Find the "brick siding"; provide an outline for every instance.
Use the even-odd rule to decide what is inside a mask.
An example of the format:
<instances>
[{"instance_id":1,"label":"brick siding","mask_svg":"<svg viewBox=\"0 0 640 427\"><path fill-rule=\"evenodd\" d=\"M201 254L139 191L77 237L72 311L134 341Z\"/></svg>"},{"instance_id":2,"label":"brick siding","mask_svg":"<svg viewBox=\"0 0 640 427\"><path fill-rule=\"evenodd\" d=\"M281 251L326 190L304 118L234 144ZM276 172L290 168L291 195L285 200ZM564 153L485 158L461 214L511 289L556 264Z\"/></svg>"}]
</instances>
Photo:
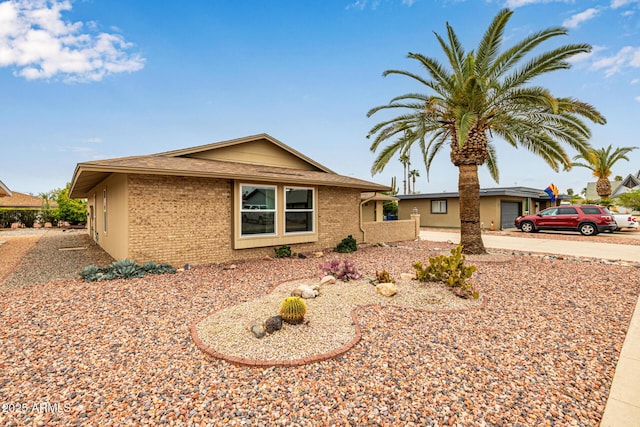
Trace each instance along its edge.
<instances>
[{"instance_id":1,"label":"brick siding","mask_svg":"<svg viewBox=\"0 0 640 427\"><path fill-rule=\"evenodd\" d=\"M128 175L128 204L129 208L128 243L128 257L140 263L148 261L167 262L179 267L185 264L206 264L256 258L275 255L273 247L234 250L232 243L233 184L231 180L194 177L177 177L154 175ZM293 252L309 252L332 248L350 233L359 243L364 237L359 229L359 212L360 190L332 187L318 187L318 242L291 245Z\"/></svg>"}]
</instances>

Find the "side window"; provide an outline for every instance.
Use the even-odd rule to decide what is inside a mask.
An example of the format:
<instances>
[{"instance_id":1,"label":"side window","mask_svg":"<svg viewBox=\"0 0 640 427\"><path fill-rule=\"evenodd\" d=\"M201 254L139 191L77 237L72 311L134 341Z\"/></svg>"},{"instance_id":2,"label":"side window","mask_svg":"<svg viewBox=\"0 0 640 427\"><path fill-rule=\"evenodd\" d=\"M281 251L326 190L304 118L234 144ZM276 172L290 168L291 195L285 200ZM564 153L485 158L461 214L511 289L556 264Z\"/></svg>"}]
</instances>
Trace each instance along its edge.
<instances>
[{"instance_id":1,"label":"side window","mask_svg":"<svg viewBox=\"0 0 640 427\"><path fill-rule=\"evenodd\" d=\"M104 233L107 233L107 188L103 189L103 229Z\"/></svg>"},{"instance_id":2,"label":"side window","mask_svg":"<svg viewBox=\"0 0 640 427\"><path fill-rule=\"evenodd\" d=\"M447 200L432 200L431 203L431 213L434 214L446 214L447 212Z\"/></svg>"},{"instance_id":3,"label":"side window","mask_svg":"<svg viewBox=\"0 0 640 427\"><path fill-rule=\"evenodd\" d=\"M558 213L560 215L577 215L578 213L576 209L574 208L559 208Z\"/></svg>"},{"instance_id":4,"label":"side window","mask_svg":"<svg viewBox=\"0 0 640 427\"><path fill-rule=\"evenodd\" d=\"M554 216L558 214L558 209L556 208L550 208L552 209L548 209L541 212L541 216Z\"/></svg>"},{"instance_id":5,"label":"side window","mask_svg":"<svg viewBox=\"0 0 640 427\"><path fill-rule=\"evenodd\" d=\"M596 214L596 215L601 213L598 207L583 207L581 208L584 214L588 214L591 215Z\"/></svg>"},{"instance_id":6,"label":"side window","mask_svg":"<svg viewBox=\"0 0 640 427\"><path fill-rule=\"evenodd\" d=\"M242 184L240 187L242 204L240 213L241 231L241 236L266 235L272 235L276 233L276 186L268 186L248 185Z\"/></svg>"},{"instance_id":7,"label":"side window","mask_svg":"<svg viewBox=\"0 0 640 427\"><path fill-rule=\"evenodd\" d=\"M314 217L314 194L313 189L307 188L299 188L287 187L285 190L285 233L314 232L314 226L313 221Z\"/></svg>"}]
</instances>

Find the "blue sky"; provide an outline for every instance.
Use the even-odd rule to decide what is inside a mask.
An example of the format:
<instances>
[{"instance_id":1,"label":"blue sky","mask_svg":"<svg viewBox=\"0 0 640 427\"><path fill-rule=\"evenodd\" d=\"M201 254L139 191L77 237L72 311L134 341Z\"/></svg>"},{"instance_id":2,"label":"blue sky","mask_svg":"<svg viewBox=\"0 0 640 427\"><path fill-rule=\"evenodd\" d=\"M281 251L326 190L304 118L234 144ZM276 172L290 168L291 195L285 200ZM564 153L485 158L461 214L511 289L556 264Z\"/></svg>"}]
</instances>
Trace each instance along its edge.
<instances>
[{"instance_id":1,"label":"blue sky","mask_svg":"<svg viewBox=\"0 0 640 427\"><path fill-rule=\"evenodd\" d=\"M556 72L535 83L548 87L557 96L571 96L595 105L609 120L606 126L592 126L594 147L640 145L636 127L640 119L640 0L565 1L561 0L382 0L266 1L260 0L165 2L136 0L28 1L0 1L0 179L13 191L36 194L63 187L71 180L76 163L106 158L146 154L194 146L266 132L338 173L388 184L395 175L402 192L403 167L398 160L392 160L383 172L371 177L370 169L375 156L365 135L384 115L365 117L370 108L387 103L395 95L424 90L402 76L381 77L387 68L420 72L406 56L410 51L445 60L432 32L445 33L445 22L452 24L467 50L473 49L492 18L504 6L515 10L506 32L506 44L549 26L565 25L570 34L542 46L547 50L564 43L590 43L593 53L574 59L572 69ZM578 192L592 179L590 171L580 168L556 174L533 154L497 141L500 182L496 184L482 167L480 174L481 187L520 186L543 188L553 181L563 193L570 187ZM411 154L411 166L420 172L416 187L419 192L457 191L457 172L444 151L431 169L429 182L417 148ZM613 176L640 171L640 148L614 167Z\"/></svg>"}]
</instances>

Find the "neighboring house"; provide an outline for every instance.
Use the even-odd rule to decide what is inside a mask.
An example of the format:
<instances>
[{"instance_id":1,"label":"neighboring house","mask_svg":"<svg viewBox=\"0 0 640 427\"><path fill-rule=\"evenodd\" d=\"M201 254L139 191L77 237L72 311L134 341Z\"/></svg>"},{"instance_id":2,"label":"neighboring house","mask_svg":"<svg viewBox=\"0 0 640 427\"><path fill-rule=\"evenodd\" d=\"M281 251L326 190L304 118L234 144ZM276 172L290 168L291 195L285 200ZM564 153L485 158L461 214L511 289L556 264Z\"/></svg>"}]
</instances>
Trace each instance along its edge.
<instances>
[{"instance_id":1,"label":"neighboring house","mask_svg":"<svg viewBox=\"0 0 640 427\"><path fill-rule=\"evenodd\" d=\"M185 263L202 264L260 257L274 254L274 247L290 245L294 252L306 252L332 248L350 234L362 243L366 235L361 214L361 192L389 191L387 186L337 174L267 134L248 137L151 155L111 159L78 163L71 182L70 198L88 198L88 228L93 239L116 259L130 258L138 262L155 261L181 265ZM398 240L406 239L406 233L393 236ZM411 231L411 238L415 238L415 231Z\"/></svg>"},{"instance_id":2,"label":"neighboring house","mask_svg":"<svg viewBox=\"0 0 640 427\"><path fill-rule=\"evenodd\" d=\"M43 208L44 200L42 197L34 196L27 194L16 192L14 191L8 196L0 198L0 208L7 209L37 209L39 210ZM50 208L56 208L58 204L54 201L49 201Z\"/></svg>"},{"instance_id":3,"label":"neighboring house","mask_svg":"<svg viewBox=\"0 0 640 427\"><path fill-rule=\"evenodd\" d=\"M11 196L12 193L6 185L1 181L0 182L0 197L4 197Z\"/></svg>"},{"instance_id":4,"label":"neighboring house","mask_svg":"<svg viewBox=\"0 0 640 427\"><path fill-rule=\"evenodd\" d=\"M640 189L640 170L635 175L631 174L627 175L623 180L611 181L612 194L611 194L610 198L614 198L628 191ZM596 182L589 182L586 187L585 198L588 200L600 201L600 197L596 190Z\"/></svg>"},{"instance_id":5,"label":"neighboring house","mask_svg":"<svg viewBox=\"0 0 640 427\"><path fill-rule=\"evenodd\" d=\"M513 228L515 218L520 215L537 212L552 205L549 196L542 190L525 187L506 187L504 188L489 188L480 190L480 221L483 229L489 229L492 221L496 230L500 229ZM459 192L444 192L439 193L404 195L398 195L399 201L399 218L409 218L415 207L420 215L420 226L425 227L443 227L460 228ZM567 196L561 195L558 199L563 200Z\"/></svg>"}]
</instances>

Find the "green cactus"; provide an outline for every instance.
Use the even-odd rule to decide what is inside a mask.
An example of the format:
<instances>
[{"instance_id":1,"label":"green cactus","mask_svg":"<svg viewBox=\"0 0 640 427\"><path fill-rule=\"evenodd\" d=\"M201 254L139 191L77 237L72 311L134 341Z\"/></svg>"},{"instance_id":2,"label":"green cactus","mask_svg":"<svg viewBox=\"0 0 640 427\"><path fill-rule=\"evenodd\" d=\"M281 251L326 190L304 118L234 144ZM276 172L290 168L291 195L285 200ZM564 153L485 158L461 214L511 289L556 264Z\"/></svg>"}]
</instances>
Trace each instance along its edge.
<instances>
[{"instance_id":1,"label":"green cactus","mask_svg":"<svg viewBox=\"0 0 640 427\"><path fill-rule=\"evenodd\" d=\"M292 324L298 324L303 322L304 317L306 313L306 303L299 297L288 297L282 302L279 313L283 321Z\"/></svg>"},{"instance_id":2,"label":"green cactus","mask_svg":"<svg viewBox=\"0 0 640 427\"><path fill-rule=\"evenodd\" d=\"M442 282L453 288L459 288L457 295L478 298L479 294L468 281L476 270L475 266L465 265L465 257L462 251L462 244L453 249L451 251L451 256L442 255L435 257L430 257L428 266L424 267L420 261L413 264L413 266L416 270L416 275L419 281L425 282L436 281Z\"/></svg>"}]
</instances>

